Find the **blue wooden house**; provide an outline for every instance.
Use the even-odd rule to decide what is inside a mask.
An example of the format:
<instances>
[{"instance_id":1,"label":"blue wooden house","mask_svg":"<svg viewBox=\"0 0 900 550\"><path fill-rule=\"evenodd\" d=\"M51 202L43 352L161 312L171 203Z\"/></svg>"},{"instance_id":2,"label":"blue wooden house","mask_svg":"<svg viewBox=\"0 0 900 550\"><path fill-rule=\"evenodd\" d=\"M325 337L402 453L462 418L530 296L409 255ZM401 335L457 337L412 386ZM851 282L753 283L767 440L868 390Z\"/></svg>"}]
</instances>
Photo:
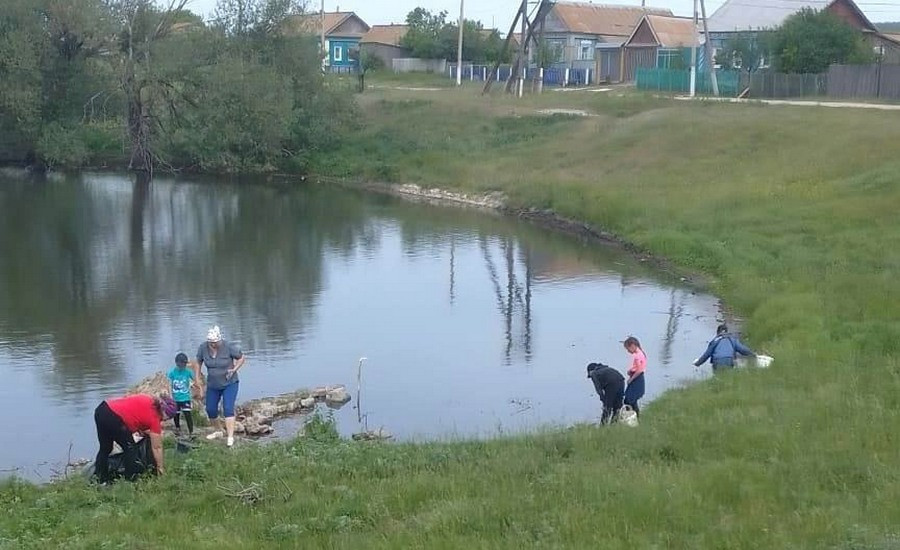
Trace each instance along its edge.
<instances>
[{"instance_id":1,"label":"blue wooden house","mask_svg":"<svg viewBox=\"0 0 900 550\"><path fill-rule=\"evenodd\" d=\"M370 26L353 12L326 12L323 17L322 13L302 15L294 17L289 26L293 32L312 34L319 37L324 26L326 54L324 61L325 69L334 72L351 72L357 69L357 55L362 37L370 30Z\"/></svg>"}]
</instances>

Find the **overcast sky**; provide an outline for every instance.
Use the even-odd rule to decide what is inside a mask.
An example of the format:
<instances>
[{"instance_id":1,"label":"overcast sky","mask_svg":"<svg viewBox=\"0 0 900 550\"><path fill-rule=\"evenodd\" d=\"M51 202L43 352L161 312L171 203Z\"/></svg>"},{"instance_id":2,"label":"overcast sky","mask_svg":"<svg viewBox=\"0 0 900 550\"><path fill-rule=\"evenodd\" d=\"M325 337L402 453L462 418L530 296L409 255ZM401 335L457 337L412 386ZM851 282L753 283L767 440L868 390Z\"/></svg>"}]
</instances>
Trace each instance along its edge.
<instances>
[{"instance_id":1,"label":"overcast sky","mask_svg":"<svg viewBox=\"0 0 900 550\"><path fill-rule=\"evenodd\" d=\"M403 23L407 13L420 6L434 12L446 10L449 18L458 18L459 0L325 0L325 11L353 11L369 24ZM466 0L466 18L479 20L488 27L494 26L500 28L502 33L506 32L519 4L517 0ZM856 2L873 22L886 21L900 21L900 0L860 0ZM691 16L693 0L648 0L648 6L669 8L677 15ZM206 15L212 15L217 0L191 0L190 7L193 11ZM597 3L640 5L640 0L604 0ZM724 0L707 0L707 9L709 16ZM310 8L318 11L321 0L310 0ZM744 2L765 5L766 0L741 0Z\"/></svg>"}]
</instances>

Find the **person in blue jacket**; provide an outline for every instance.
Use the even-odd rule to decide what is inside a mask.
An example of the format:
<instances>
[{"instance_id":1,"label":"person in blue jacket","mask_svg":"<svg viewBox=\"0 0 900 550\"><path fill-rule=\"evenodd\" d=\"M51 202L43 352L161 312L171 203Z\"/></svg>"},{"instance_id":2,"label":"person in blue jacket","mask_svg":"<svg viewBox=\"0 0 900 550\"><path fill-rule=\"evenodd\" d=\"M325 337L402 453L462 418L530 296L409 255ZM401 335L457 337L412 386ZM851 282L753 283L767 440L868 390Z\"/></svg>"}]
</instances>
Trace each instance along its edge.
<instances>
[{"instance_id":1,"label":"person in blue jacket","mask_svg":"<svg viewBox=\"0 0 900 550\"><path fill-rule=\"evenodd\" d=\"M710 361L714 372L724 368L733 368L735 364L735 359L737 354L752 357L756 357L755 353L742 343L740 341L737 336L730 334L726 324L720 324L717 328L717 334L715 338L710 341L704 354L695 361L694 365L698 367L702 365L708 360Z\"/></svg>"}]
</instances>

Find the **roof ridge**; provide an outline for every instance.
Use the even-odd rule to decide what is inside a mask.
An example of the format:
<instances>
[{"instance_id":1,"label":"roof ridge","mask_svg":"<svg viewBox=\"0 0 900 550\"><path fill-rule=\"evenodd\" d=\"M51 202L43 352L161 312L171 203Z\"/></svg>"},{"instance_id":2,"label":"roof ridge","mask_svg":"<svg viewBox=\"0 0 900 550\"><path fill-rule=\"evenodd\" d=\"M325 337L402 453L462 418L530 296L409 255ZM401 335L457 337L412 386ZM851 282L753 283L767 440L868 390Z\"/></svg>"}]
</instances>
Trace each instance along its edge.
<instances>
[{"instance_id":1,"label":"roof ridge","mask_svg":"<svg viewBox=\"0 0 900 550\"><path fill-rule=\"evenodd\" d=\"M658 14L647 14L647 17L661 17L669 19L676 19L693 20L693 17L687 16L672 15Z\"/></svg>"},{"instance_id":2,"label":"roof ridge","mask_svg":"<svg viewBox=\"0 0 900 550\"><path fill-rule=\"evenodd\" d=\"M579 0L562 0L555 2L555 5L568 5L603 8L620 8L637 10L650 11L667 12L671 13L671 9L662 7L646 6L645 7L632 5L608 3L597 3Z\"/></svg>"}]
</instances>

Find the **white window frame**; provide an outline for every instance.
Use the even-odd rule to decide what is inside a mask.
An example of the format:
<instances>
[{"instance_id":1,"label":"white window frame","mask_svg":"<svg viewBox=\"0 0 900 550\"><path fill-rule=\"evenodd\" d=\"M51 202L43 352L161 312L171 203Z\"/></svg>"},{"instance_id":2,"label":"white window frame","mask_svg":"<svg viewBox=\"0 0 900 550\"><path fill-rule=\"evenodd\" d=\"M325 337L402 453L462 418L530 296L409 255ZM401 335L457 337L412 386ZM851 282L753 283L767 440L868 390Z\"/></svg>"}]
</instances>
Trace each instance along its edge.
<instances>
[{"instance_id":1,"label":"white window frame","mask_svg":"<svg viewBox=\"0 0 900 550\"><path fill-rule=\"evenodd\" d=\"M595 59L594 52L596 47L596 43L592 40L580 39L578 44L577 57L578 61L591 61Z\"/></svg>"},{"instance_id":2,"label":"white window frame","mask_svg":"<svg viewBox=\"0 0 900 550\"><path fill-rule=\"evenodd\" d=\"M335 62L343 62L343 44L338 44L333 46L333 58Z\"/></svg>"}]
</instances>

